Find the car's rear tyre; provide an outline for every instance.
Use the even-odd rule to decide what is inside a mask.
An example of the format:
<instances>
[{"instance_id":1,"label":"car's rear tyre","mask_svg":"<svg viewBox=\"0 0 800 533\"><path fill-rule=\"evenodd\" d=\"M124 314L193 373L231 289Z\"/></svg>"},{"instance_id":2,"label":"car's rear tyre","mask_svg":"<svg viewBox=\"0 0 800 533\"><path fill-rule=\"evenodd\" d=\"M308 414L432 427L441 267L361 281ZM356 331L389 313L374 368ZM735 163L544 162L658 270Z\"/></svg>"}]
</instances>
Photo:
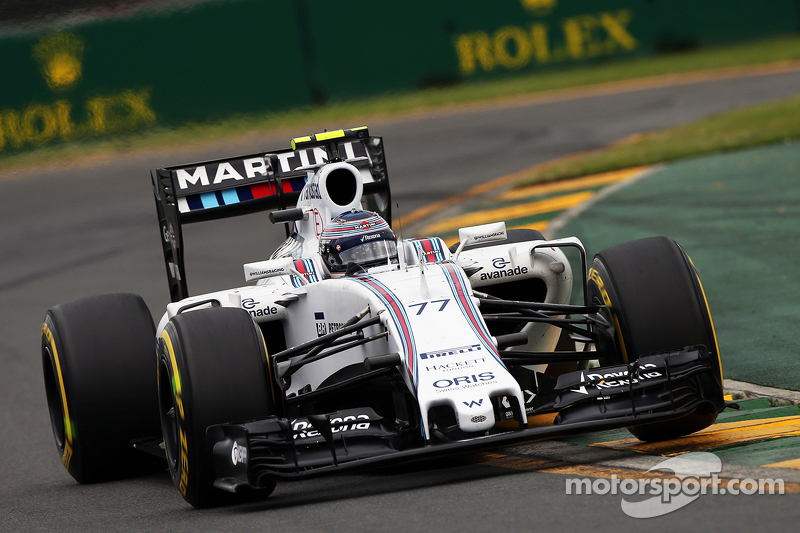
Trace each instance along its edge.
<instances>
[{"instance_id":1,"label":"car's rear tyre","mask_svg":"<svg viewBox=\"0 0 800 533\"><path fill-rule=\"evenodd\" d=\"M707 302L695 268L681 247L674 241L665 237L654 237L624 243L607 249L596 255L589 271L588 295L591 301L608 305L611 309L615 324L615 339L601 339L598 350L611 356L604 363L634 362L641 355L678 349L688 346L704 344L716 362L715 373L720 385L718 393L721 394L722 373L716 336ZM666 440L698 431L713 424L718 414L702 407L689 414L670 421L629 427L629 431L639 439L647 441Z\"/></svg>"},{"instance_id":2,"label":"car's rear tyre","mask_svg":"<svg viewBox=\"0 0 800 533\"><path fill-rule=\"evenodd\" d=\"M48 311L43 325L41 346L45 388L52 427L59 454L66 469L81 484L148 473L165 468L164 459L132 449L131 442L135 439L157 439L160 433L156 384L156 367L152 360L155 330L150 312L141 297L131 294L109 294L85 298L58 305Z\"/></svg>"},{"instance_id":3,"label":"car's rear tyre","mask_svg":"<svg viewBox=\"0 0 800 533\"><path fill-rule=\"evenodd\" d=\"M273 402L272 390L268 376L266 347L260 330L246 311L234 308L209 308L175 315L167 324L158 341L158 372L159 410L168 466L176 487L187 502L196 507L205 507L235 503L254 497L266 497L273 491L274 485L250 494L230 494L214 487L215 475L212 454L213 443L207 442L206 431L210 425L264 418L271 414Z\"/></svg>"}]
</instances>

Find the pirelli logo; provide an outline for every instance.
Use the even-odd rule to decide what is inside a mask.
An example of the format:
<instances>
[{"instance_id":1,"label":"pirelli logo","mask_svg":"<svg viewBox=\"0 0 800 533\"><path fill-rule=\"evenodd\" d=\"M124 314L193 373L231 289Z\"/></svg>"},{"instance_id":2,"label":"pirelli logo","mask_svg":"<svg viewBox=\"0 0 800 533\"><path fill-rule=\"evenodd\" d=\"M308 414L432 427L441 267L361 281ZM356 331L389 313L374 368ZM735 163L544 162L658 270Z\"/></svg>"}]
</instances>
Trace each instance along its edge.
<instances>
[{"instance_id":1,"label":"pirelli logo","mask_svg":"<svg viewBox=\"0 0 800 533\"><path fill-rule=\"evenodd\" d=\"M420 354L420 359L431 359L465 353L479 351L482 349L480 344L474 344L460 347L437 351L433 351Z\"/></svg>"}]
</instances>

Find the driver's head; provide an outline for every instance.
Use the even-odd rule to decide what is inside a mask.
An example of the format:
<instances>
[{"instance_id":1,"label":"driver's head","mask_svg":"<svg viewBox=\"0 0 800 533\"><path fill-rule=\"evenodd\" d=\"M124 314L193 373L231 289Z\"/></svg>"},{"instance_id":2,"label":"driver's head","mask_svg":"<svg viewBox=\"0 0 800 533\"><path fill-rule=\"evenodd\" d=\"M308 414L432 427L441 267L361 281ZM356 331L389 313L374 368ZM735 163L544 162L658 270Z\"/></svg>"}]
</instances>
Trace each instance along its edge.
<instances>
[{"instance_id":1,"label":"driver's head","mask_svg":"<svg viewBox=\"0 0 800 533\"><path fill-rule=\"evenodd\" d=\"M377 266L398 263L396 237L385 220L373 212L361 211L351 211L338 216L325 227L320 237L320 255L331 275L343 275L351 263L366 269Z\"/></svg>"}]
</instances>

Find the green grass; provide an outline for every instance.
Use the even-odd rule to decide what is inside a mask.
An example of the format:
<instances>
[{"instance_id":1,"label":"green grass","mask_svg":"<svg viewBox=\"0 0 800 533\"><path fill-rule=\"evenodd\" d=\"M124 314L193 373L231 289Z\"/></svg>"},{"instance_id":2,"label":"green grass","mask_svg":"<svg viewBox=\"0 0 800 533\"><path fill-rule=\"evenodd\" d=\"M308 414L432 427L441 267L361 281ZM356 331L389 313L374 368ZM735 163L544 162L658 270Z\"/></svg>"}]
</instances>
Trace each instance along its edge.
<instances>
[{"instance_id":1,"label":"green grass","mask_svg":"<svg viewBox=\"0 0 800 533\"><path fill-rule=\"evenodd\" d=\"M385 95L356 101L333 103L326 106L303 108L285 112L236 117L217 123L188 124L174 129L156 128L143 133L124 135L111 138L80 141L44 147L27 152L0 154L0 170L23 166L82 160L88 157L122 153L132 151L208 144L252 133L267 133L306 126L309 132L319 128L321 123L338 124L344 127L366 124L375 119L433 110L449 106L488 102L545 92L653 76L794 60L800 59L800 36L787 36L766 40L722 47L712 47L690 52L613 61L594 65L511 76L505 78L471 82L452 87Z\"/></svg>"},{"instance_id":2,"label":"green grass","mask_svg":"<svg viewBox=\"0 0 800 533\"><path fill-rule=\"evenodd\" d=\"M800 95L782 100L722 113L696 122L634 136L611 147L594 152L579 154L544 167L518 182L515 186L520 187L534 183L568 178L669 161L787 141L800 138Z\"/></svg>"}]
</instances>

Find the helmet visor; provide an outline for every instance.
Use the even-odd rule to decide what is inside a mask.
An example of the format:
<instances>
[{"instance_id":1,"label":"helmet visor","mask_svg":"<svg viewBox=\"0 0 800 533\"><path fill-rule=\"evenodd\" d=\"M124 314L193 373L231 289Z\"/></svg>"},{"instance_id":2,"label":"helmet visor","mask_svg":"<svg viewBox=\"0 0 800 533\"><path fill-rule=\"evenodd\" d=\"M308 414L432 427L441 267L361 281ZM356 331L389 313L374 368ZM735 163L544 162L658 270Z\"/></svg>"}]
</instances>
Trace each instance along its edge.
<instances>
[{"instance_id":1,"label":"helmet visor","mask_svg":"<svg viewBox=\"0 0 800 533\"><path fill-rule=\"evenodd\" d=\"M375 240L377 241L366 242L340 252L339 255L340 264L345 266L350 263L355 263L364 266L374 266L379 264L398 263L396 244L395 240Z\"/></svg>"}]
</instances>

